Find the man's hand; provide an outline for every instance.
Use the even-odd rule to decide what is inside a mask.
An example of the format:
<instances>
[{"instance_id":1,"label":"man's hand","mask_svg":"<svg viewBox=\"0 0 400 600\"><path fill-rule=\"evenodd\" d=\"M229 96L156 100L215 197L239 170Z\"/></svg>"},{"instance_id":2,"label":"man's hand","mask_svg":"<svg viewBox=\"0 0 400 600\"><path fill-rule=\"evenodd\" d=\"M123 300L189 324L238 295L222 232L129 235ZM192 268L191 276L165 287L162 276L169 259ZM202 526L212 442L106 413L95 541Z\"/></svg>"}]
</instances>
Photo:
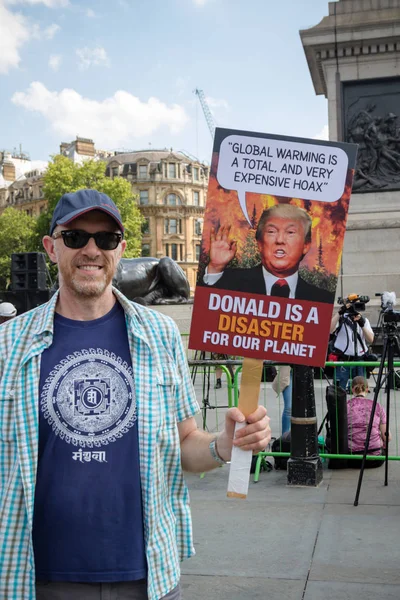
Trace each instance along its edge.
<instances>
[{"instance_id":1,"label":"man's hand","mask_svg":"<svg viewBox=\"0 0 400 600\"><path fill-rule=\"evenodd\" d=\"M363 316L359 313L358 312L354 318L354 321L357 322L360 327L363 328L365 324L365 320Z\"/></svg>"},{"instance_id":2,"label":"man's hand","mask_svg":"<svg viewBox=\"0 0 400 600\"><path fill-rule=\"evenodd\" d=\"M232 408L227 411L225 419L225 429L218 437L217 444L218 454L225 460L230 460L232 448L232 444L246 450L250 450L254 453L265 450L271 439L270 419L267 415L265 407L260 405L254 412L247 417L247 424L244 428L238 431L234 440L235 431L235 423L246 421L245 417L238 408Z\"/></svg>"},{"instance_id":3,"label":"man's hand","mask_svg":"<svg viewBox=\"0 0 400 600\"><path fill-rule=\"evenodd\" d=\"M237 249L236 242L230 239L230 232L231 226L221 226L217 233L214 228L211 229L210 244L210 260L207 269L208 273L219 273L223 272L228 264L234 257Z\"/></svg>"}]
</instances>

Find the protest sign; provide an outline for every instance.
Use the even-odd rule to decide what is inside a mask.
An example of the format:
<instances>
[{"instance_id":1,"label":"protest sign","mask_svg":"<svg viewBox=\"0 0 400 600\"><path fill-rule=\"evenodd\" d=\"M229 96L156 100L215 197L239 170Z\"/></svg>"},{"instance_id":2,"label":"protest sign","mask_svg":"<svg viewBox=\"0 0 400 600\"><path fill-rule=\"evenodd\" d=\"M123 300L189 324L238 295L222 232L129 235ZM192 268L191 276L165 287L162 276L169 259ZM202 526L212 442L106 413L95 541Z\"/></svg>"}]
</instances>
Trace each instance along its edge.
<instances>
[{"instance_id":1,"label":"protest sign","mask_svg":"<svg viewBox=\"0 0 400 600\"><path fill-rule=\"evenodd\" d=\"M189 347L194 349L301 365L324 366L332 309L340 265L356 156L356 145L230 130L217 128L215 137L190 335Z\"/></svg>"}]
</instances>

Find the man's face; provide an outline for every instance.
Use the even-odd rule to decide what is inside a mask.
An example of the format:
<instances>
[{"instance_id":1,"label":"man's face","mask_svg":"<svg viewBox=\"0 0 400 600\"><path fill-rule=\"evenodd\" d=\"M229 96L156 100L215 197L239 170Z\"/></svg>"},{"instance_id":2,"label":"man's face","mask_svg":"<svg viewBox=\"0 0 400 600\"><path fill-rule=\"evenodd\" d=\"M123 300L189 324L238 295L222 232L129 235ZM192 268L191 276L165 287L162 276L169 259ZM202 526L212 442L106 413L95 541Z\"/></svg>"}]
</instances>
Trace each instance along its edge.
<instances>
[{"instance_id":1,"label":"man's face","mask_svg":"<svg viewBox=\"0 0 400 600\"><path fill-rule=\"evenodd\" d=\"M264 229L260 240L258 240L258 247L260 252L263 265L270 273L277 277L283 278L293 274L298 270L299 263L310 248L310 242L305 243L305 232L303 222L299 220L274 216L265 223Z\"/></svg>"},{"instance_id":2,"label":"man's face","mask_svg":"<svg viewBox=\"0 0 400 600\"><path fill-rule=\"evenodd\" d=\"M116 268L126 246L126 241L122 240L115 250L104 251L98 248L94 239L90 238L86 246L80 249L72 249L66 247L61 236L55 240L46 236L44 243L47 251L51 259L58 264L60 289L64 286L75 295L90 298L100 297L111 284ZM67 225L58 225L54 232L70 229L79 229L91 233L106 231L113 232L119 231L113 219L101 211L92 211L75 219Z\"/></svg>"}]
</instances>

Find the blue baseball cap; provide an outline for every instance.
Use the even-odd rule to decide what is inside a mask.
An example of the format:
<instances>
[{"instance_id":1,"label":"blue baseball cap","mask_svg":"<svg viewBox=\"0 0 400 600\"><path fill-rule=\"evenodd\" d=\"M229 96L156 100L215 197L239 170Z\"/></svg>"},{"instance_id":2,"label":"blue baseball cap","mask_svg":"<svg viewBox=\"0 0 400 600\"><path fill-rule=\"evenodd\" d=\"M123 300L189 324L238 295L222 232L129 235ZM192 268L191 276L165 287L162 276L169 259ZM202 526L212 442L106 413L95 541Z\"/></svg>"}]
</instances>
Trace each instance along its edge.
<instances>
[{"instance_id":1,"label":"blue baseball cap","mask_svg":"<svg viewBox=\"0 0 400 600\"><path fill-rule=\"evenodd\" d=\"M57 225L64 225L69 223L76 218L92 210L100 210L106 213L114 219L123 234L124 230L120 213L114 202L105 194L93 189L83 189L76 192L67 193L62 196L56 206L53 215L50 228L50 236Z\"/></svg>"}]
</instances>

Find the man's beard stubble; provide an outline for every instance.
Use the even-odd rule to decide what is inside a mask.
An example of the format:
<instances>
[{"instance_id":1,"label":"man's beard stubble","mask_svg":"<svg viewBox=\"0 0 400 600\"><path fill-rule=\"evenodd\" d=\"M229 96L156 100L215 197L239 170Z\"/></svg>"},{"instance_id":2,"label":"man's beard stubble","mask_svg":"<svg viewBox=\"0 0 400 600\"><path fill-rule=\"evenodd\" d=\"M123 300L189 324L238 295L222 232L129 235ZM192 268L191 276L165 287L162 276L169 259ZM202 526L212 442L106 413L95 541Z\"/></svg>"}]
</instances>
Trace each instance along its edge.
<instances>
[{"instance_id":1,"label":"man's beard stubble","mask_svg":"<svg viewBox=\"0 0 400 600\"><path fill-rule=\"evenodd\" d=\"M60 272L61 278L60 287L65 286L77 297L92 298L100 297L111 283L114 274L108 261L104 261L102 265L103 271L101 280L87 275L83 278L74 277L73 272L74 268L78 269L79 264L98 264L97 260L84 259L86 260L71 264L71 267L65 272Z\"/></svg>"}]
</instances>

